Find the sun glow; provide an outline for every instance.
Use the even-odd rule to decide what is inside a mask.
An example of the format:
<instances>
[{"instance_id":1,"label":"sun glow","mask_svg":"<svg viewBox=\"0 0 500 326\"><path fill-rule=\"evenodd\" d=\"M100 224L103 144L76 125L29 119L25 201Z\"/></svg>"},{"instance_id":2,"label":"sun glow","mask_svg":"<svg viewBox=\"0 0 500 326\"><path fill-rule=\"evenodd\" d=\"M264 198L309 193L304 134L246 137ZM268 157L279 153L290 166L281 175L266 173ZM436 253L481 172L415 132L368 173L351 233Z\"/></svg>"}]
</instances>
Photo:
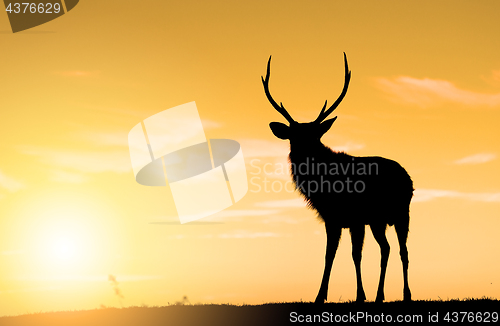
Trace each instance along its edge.
<instances>
[{"instance_id":1,"label":"sun glow","mask_svg":"<svg viewBox=\"0 0 500 326\"><path fill-rule=\"evenodd\" d=\"M72 239L66 236L62 236L62 237L54 239L51 248L51 254L57 259L61 261L68 261L77 258L77 246L76 242Z\"/></svg>"},{"instance_id":2,"label":"sun glow","mask_svg":"<svg viewBox=\"0 0 500 326\"><path fill-rule=\"evenodd\" d=\"M20 213L25 218L19 221L19 233L23 235L24 240L18 239L27 245L26 266L25 271L26 275L50 275L54 277L82 274L103 270L107 271L108 251L109 245L104 245L109 239L113 239L107 222L101 206L95 204L97 199L88 197L84 194L55 191L33 199L29 205L24 206ZM89 204L92 198L94 204Z\"/></svg>"},{"instance_id":3,"label":"sun glow","mask_svg":"<svg viewBox=\"0 0 500 326\"><path fill-rule=\"evenodd\" d=\"M65 272L76 272L82 269L92 256L92 243L87 239L92 239L92 234L85 226L84 221L71 216L63 218L54 215L54 219L44 227L39 229L36 242L38 247L39 261L45 270L52 273Z\"/></svg>"}]
</instances>

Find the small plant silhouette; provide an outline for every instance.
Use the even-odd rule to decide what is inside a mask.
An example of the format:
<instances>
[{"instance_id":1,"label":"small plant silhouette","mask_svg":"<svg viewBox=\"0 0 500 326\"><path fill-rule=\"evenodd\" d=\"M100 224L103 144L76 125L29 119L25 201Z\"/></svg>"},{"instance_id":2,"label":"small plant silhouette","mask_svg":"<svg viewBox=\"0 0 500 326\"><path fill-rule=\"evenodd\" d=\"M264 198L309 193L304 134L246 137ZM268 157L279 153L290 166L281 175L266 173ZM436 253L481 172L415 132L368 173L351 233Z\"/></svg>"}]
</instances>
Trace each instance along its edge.
<instances>
[{"instance_id":1,"label":"small plant silhouette","mask_svg":"<svg viewBox=\"0 0 500 326\"><path fill-rule=\"evenodd\" d=\"M342 228L349 228L352 242L352 257L355 265L357 284L356 302L364 302L366 298L362 283L361 270L362 249L365 235L365 225L369 225L381 251L381 270L376 302L384 301L384 283L390 247L385 234L387 226L395 226L400 249L400 254L403 267L404 288L403 293L404 301L411 301L411 293L408 283L408 268L409 262L406 242L409 229L409 206L414 191L412 180L404 168L395 161L380 157L355 157L342 152L333 151L321 142L321 138L331 127L337 117L325 120L337 107L346 95L351 76L346 57L344 52L345 80L341 96L327 109L327 101L314 121L306 123L297 123L280 102L279 106L270 94L269 87L271 56L268 60L266 78L262 77L265 94L272 105L288 121L289 125L272 121L269 126L276 137L290 141L290 152L289 156L292 178L296 187L306 200L308 206L317 211L319 218L324 221L327 237L324 274L315 303L322 303L326 301L331 270L341 235Z\"/></svg>"},{"instance_id":2,"label":"small plant silhouette","mask_svg":"<svg viewBox=\"0 0 500 326\"><path fill-rule=\"evenodd\" d=\"M182 300L181 301L177 301L173 304L176 305L189 305L191 304L187 296L183 296Z\"/></svg>"},{"instance_id":3,"label":"small plant silhouette","mask_svg":"<svg viewBox=\"0 0 500 326\"><path fill-rule=\"evenodd\" d=\"M117 297L121 306L123 306L122 303L122 299L124 299L124 297L122 293L120 288L118 286L119 283L114 275L109 274L108 276L108 280L113 289L114 293Z\"/></svg>"}]
</instances>

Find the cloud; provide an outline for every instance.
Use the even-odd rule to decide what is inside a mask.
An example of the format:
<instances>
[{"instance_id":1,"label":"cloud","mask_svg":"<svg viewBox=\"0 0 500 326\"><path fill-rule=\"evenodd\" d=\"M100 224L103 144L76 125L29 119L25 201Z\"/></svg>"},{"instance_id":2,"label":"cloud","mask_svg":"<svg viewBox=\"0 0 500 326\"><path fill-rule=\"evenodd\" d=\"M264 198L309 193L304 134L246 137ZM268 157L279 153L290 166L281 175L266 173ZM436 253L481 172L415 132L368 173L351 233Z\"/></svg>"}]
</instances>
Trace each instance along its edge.
<instances>
[{"instance_id":1,"label":"cloud","mask_svg":"<svg viewBox=\"0 0 500 326\"><path fill-rule=\"evenodd\" d=\"M96 131L78 133L76 137L83 140L98 145L124 147L128 149L129 144L128 141L128 134L129 130L125 131L119 131L111 132L107 131L95 132ZM205 119L201 119L204 130L220 128L222 125L221 123L211 120Z\"/></svg>"},{"instance_id":2,"label":"cloud","mask_svg":"<svg viewBox=\"0 0 500 326\"><path fill-rule=\"evenodd\" d=\"M91 71L75 70L71 70L69 71L59 71L53 72L54 74L62 76L75 77L76 77L96 76L100 74L100 71Z\"/></svg>"},{"instance_id":3,"label":"cloud","mask_svg":"<svg viewBox=\"0 0 500 326\"><path fill-rule=\"evenodd\" d=\"M13 178L6 175L0 171L0 187L5 189L9 191L10 192L15 192L25 188L25 185L19 181Z\"/></svg>"},{"instance_id":4,"label":"cloud","mask_svg":"<svg viewBox=\"0 0 500 326\"><path fill-rule=\"evenodd\" d=\"M210 129L214 129L222 127L223 125L222 123L207 119L201 119L201 120L204 130Z\"/></svg>"},{"instance_id":5,"label":"cloud","mask_svg":"<svg viewBox=\"0 0 500 326\"><path fill-rule=\"evenodd\" d=\"M451 82L445 80L441 80L425 78L421 79L405 76L390 78L376 78L376 84L380 89L388 94L397 102L409 104L413 104L425 107L446 103L462 104L468 106L486 106L491 107L500 106L500 93L491 94L476 92L459 88Z\"/></svg>"},{"instance_id":6,"label":"cloud","mask_svg":"<svg viewBox=\"0 0 500 326\"><path fill-rule=\"evenodd\" d=\"M128 132L86 132L79 134L79 138L83 139L95 144L100 145L112 146L127 147L128 149Z\"/></svg>"},{"instance_id":7,"label":"cloud","mask_svg":"<svg viewBox=\"0 0 500 326\"><path fill-rule=\"evenodd\" d=\"M276 233L270 232L252 232L245 230L237 230L229 233L219 234L218 237L223 239L234 238L238 239L247 238L253 239L256 238L275 237L279 237L280 235Z\"/></svg>"},{"instance_id":8,"label":"cloud","mask_svg":"<svg viewBox=\"0 0 500 326\"><path fill-rule=\"evenodd\" d=\"M346 144L342 145L335 146L329 147L334 151L339 151L348 152L357 150L362 149L366 146L365 145L352 142L347 142Z\"/></svg>"},{"instance_id":9,"label":"cloud","mask_svg":"<svg viewBox=\"0 0 500 326\"><path fill-rule=\"evenodd\" d=\"M500 70L492 70L490 76L482 76L482 79L488 83L489 84L496 87L500 86Z\"/></svg>"},{"instance_id":10,"label":"cloud","mask_svg":"<svg viewBox=\"0 0 500 326\"><path fill-rule=\"evenodd\" d=\"M496 193L467 193L449 190L427 189L416 189L414 192L414 196L411 202L424 202L439 198L447 198L464 199L473 201L488 202L500 202L500 192ZM255 203L255 206L269 208L291 208L306 207L306 202L301 198L295 198L297 199L276 200L259 202Z\"/></svg>"},{"instance_id":11,"label":"cloud","mask_svg":"<svg viewBox=\"0 0 500 326\"><path fill-rule=\"evenodd\" d=\"M63 183L80 184L85 182L88 178L84 175L79 173L75 173L61 170L53 170L51 173L50 180L53 181Z\"/></svg>"},{"instance_id":12,"label":"cloud","mask_svg":"<svg viewBox=\"0 0 500 326\"><path fill-rule=\"evenodd\" d=\"M245 158L266 157L270 157L287 158L290 152L290 146L288 141L279 140L275 140L271 141L262 139L240 139L238 140L241 145L243 154ZM345 144L333 146L330 146L331 149L335 151L352 151L361 149L365 147L364 144L360 144L352 142L346 142Z\"/></svg>"},{"instance_id":13,"label":"cloud","mask_svg":"<svg viewBox=\"0 0 500 326\"><path fill-rule=\"evenodd\" d=\"M281 235L277 233L271 232L253 232L246 230L236 230L225 233L217 234L208 234L192 237L194 236L187 236L183 234L180 234L167 236L168 239L179 240L188 238L211 239L217 238L222 239L250 239L261 238L276 237L280 237Z\"/></svg>"},{"instance_id":14,"label":"cloud","mask_svg":"<svg viewBox=\"0 0 500 326\"><path fill-rule=\"evenodd\" d=\"M201 221L197 221L191 222L185 225L197 225L201 224L206 225L211 225L224 224L221 222L232 221L241 221L243 217L252 217L269 216L274 215L280 212L280 210L272 209L249 209L239 210L231 209L227 209L205 218ZM167 225L181 225L178 217L157 217L155 221L148 224Z\"/></svg>"},{"instance_id":15,"label":"cloud","mask_svg":"<svg viewBox=\"0 0 500 326\"><path fill-rule=\"evenodd\" d=\"M264 216L271 215L275 214L279 212L279 210L260 210L262 209L255 210L250 209L246 210L225 210L220 212L216 214L216 216L221 218L234 217L245 217Z\"/></svg>"},{"instance_id":16,"label":"cloud","mask_svg":"<svg viewBox=\"0 0 500 326\"><path fill-rule=\"evenodd\" d=\"M99 173L103 172L128 173L132 170L132 165L130 159L128 137L128 132L117 131L115 132L82 132L75 134L77 139L103 147L110 147L105 151L83 151L69 150L45 148L32 146L19 146L20 152L27 155L36 156L44 163L59 168L52 171L50 178L52 181L68 183L82 183L86 181L85 175L67 171L69 169L75 171L87 173ZM11 178L7 177L0 172L0 186L9 189L20 189L23 185ZM221 124L211 120L203 119L202 123L205 129L219 128ZM180 128L175 131L180 132Z\"/></svg>"},{"instance_id":17,"label":"cloud","mask_svg":"<svg viewBox=\"0 0 500 326\"><path fill-rule=\"evenodd\" d=\"M297 219L286 215L281 214L283 210L278 208L284 208L307 207L304 201L299 199L300 203L294 200L274 201L268 201L255 204L256 207L273 208L271 209L263 209L231 210L227 210L223 211L205 219L207 221L242 221L244 217L252 217L251 221L258 223L281 223L296 224L301 221ZM245 220L250 222L250 219Z\"/></svg>"},{"instance_id":18,"label":"cloud","mask_svg":"<svg viewBox=\"0 0 500 326\"><path fill-rule=\"evenodd\" d=\"M67 281L90 282L104 282L109 281L109 275L79 275L75 274L73 275L66 275L44 276L18 276L13 279L23 281ZM163 279L163 276L157 275L119 275L120 282L134 282L156 280Z\"/></svg>"},{"instance_id":19,"label":"cloud","mask_svg":"<svg viewBox=\"0 0 500 326\"><path fill-rule=\"evenodd\" d=\"M24 254L25 252L25 250L6 250L8 251L4 251L0 252L1 255L8 255L6 256L15 255Z\"/></svg>"},{"instance_id":20,"label":"cloud","mask_svg":"<svg viewBox=\"0 0 500 326\"><path fill-rule=\"evenodd\" d=\"M91 173L109 172L122 173L130 172L132 168L129 155L128 150L112 150L100 152L92 151L71 151L48 149L37 147L24 147L20 149L23 154L35 156L39 157L42 162L56 167L70 169L77 171Z\"/></svg>"},{"instance_id":21,"label":"cloud","mask_svg":"<svg viewBox=\"0 0 500 326\"><path fill-rule=\"evenodd\" d=\"M478 164L490 162L496 158L496 154L490 153L478 153L480 154L476 154L459 159L453 162L456 164Z\"/></svg>"},{"instance_id":22,"label":"cloud","mask_svg":"<svg viewBox=\"0 0 500 326\"><path fill-rule=\"evenodd\" d=\"M484 202L500 202L500 192L496 193L467 193L449 190L425 189L416 189L414 193L414 198L411 200L414 202L424 202L432 200L439 198L444 198L461 199L473 201Z\"/></svg>"},{"instance_id":23,"label":"cloud","mask_svg":"<svg viewBox=\"0 0 500 326\"><path fill-rule=\"evenodd\" d=\"M0 294L20 293L21 292L39 292L52 291L62 289L62 287L56 286L52 286L48 287L39 287L20 289L10 290L6 290L0 291Z\"/></svg>"},{"instance_id":24,"label":"cloud","mask_svg":"<svg viewBox=\"0 0 500 326\"><path fill-rule=\"evenodd\" d=\"M255 206L259 207L274 208L291 208L302 207L306 207L306 202L301 198L294 198L296 199L276 200L259 202L255 203Z\"/></svg>"},{"instance_id":25,"label":"cloud","mask_svg":"<svg viewBox=\"0 0 500 326\"><path fill-rule=\"evenodd\" d=\"M497 82L500 82L500 70L496 70L492 71L492 79Z\"/></svg>"},{"instance_id":26,"label":"cloud","mask_svg":"<svg viewBox=\"0 0 500 326\"><path fill-rule=\"evenodd\" d=\"M243 154L245 158L262 157L287 157L290 151L289 150L290 146L288 141L286 142L282 140L271 141L267 140L259 139L241 139L237 141L241 144Z\"/></svg>"},{"instance_id":27,"label":"cloud","mask_svg":"<svg viewBox=\"0 0 500 326\"><path fill-rule=\"evenodd\" d=\"M238 210L231 209L227 210L224 210L215 214L204 219L204 221L211 222L220 222L231 221L233 222L238 221L242 221L246 217L255 217L268 216L276 214L280 212L279 210L261 209L248 209Z\"/></svg>"}]
</instances>

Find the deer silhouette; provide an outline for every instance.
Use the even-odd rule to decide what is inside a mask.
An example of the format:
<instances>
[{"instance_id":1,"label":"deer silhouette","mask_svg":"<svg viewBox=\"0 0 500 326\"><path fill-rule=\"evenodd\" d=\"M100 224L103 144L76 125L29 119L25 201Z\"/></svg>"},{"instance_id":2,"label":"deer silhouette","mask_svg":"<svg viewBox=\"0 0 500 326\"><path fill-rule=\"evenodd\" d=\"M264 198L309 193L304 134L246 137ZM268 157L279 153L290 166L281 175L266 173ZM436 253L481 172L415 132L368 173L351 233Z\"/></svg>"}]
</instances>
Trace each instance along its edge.
<instances>
[{"instance_id":1,"label":"deer silhouette","mask_svg":"<svg viewBox=\"0 0 500 326\"><path fill-rule=\"evenodd\" d=\"M381 270L376 302L384 302L384 283L390 247L386 237L387 226L395 226L400 249L404 282L403 295L404 301L411 301L411 293L408 283L408 252L406 244L409 228L409 207L413 192L413 182L404 168L395 161L380 157L355 157L342 152L333 151L321 142L321 138L331 127L337 117L325 120L338 106L346 94L351 76L344 52L345 80L342 92L336 101L327 109L327 100L315 121L300 124L294 120L282 104L278 105L270 94L269 85L271 57L269 58L266 77L261 77L267 98L274 108L288 121L289 125L278 122L271 122L270 127L274 135L281 139L290 141L289 161L291 165L291 173L295 186L303 196L309 208L315 209L320 220L324 221L327 238L324 273L315 303L322 303L326 301L331 270L343 228L349 228L352 242L352 257L355 265L357 284L356 302L364 302L366 298L362 283L361 270L362 249L365 235L365 225L369 225L375 239L380 246L381 254Z\"/></svg>"}]
</instances>

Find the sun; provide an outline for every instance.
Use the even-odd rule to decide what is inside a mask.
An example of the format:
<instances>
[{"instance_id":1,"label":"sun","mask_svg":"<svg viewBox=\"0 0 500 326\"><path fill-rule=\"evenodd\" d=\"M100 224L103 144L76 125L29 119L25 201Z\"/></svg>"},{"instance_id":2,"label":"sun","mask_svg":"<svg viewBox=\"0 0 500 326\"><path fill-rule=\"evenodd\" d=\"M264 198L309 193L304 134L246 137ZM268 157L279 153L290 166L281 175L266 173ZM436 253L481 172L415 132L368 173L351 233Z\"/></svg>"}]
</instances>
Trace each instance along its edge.
<instances>
[{"instance_id":1,"label":"sun","mask_svg":"<svg viewBox=\"0 0 500 326\"><path fill-rule=\"evenodd\" d=\"M19 243L19 247L25 248L25 266L23 273L46 277L53 279L60 277L63 279L88 273L96 273L108 267L114 254L115 245L120 228L116 227L114 211L110 210L99 194L91 193L56 190L45 190L43 194L38 193L29 199L29 204L23 203L17 213L21 218L17 220L16 231L12 236Z\"/></svg>"},{"instance_id":2,"label":"sun","mask_svg":"<svg viewBox=\"0 0 500 326\"><path fill-rule=\"evenodd\" d=\"M88 253L85 247L88 247L88 234L80 227L79 229L78 225L66 223L62 223L59 221L50 227L42 231L40 238L40 243L42 247L45 264L60 271L75 268L81 265Z\"/></svg>"},{"instance_id":3,"label":"sun","mask_svg":"<svg viewBox=\"0 0 500 326\"><path fill-rule=\"evenodd\" d=\"M56 259L60 261L68 261L76 258L78 249L77 244L75 240L67 236L61 236L53 240L50 251L52 256Z\"/></svg>"},{"instance_id":4,"label":"sun","mask_svg":"<svg viewBox=\"0 0 500 326\"><path fill-rule=\"evenodd\" d=\"M49 207L42 211L38 211L39 222L33 236L32 242L39 254L38 261L42 263L42 268L53 273L82 271L82 268L89 263L95 250L94 244L96 236L94 225L90 221L91 216L82 206L76 205L62 205Z\"/></svg>"}]
</instances>

